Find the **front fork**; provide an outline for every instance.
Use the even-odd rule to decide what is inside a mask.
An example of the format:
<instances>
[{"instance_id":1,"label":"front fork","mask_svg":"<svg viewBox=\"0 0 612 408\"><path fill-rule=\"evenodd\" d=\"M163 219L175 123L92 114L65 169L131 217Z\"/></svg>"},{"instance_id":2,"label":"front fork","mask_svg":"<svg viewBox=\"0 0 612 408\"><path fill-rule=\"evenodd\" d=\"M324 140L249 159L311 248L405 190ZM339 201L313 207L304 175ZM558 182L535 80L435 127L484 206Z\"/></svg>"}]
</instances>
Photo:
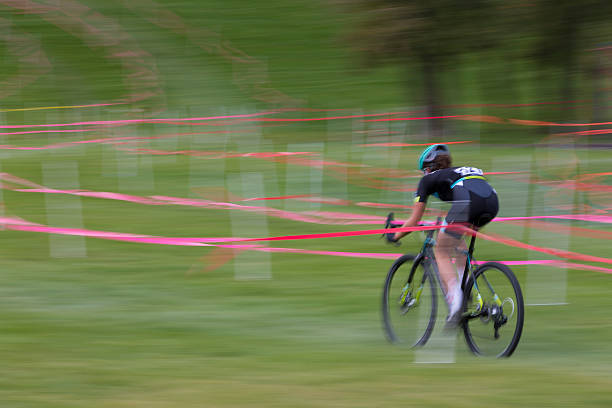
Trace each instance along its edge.
<instances>
[{"instance_id":1,"label":"front fork","mask_svg":"<svg viewBox=\"0 0 612 408\"><path fill-rule=\"evenodd\" d=\"M418 305L424 286L422 282L417 290L413 292L411 283L407 283L402 289L402 292L398 303L399 303L401 307L409 308Z\"/></svg>"}]
</instances>

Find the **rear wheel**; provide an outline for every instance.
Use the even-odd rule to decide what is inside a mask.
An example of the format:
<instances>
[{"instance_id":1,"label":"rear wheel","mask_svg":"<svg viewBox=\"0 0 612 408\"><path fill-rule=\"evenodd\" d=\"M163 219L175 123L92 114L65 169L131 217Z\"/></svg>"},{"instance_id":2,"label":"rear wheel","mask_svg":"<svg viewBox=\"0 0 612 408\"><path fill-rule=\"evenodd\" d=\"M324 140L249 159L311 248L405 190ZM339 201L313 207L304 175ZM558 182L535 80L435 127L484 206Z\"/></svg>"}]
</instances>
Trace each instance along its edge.
<instances>
[{"instance_id":1,"label":"rear wheel","mask_svg":"<svg viewBox=\"0 0 612 408\"><path fill-rule=\"evenodd\" d=\"M384 286L382 300L382 311L385 334L389 341L396 344L412 347L425 345L430 336L434 327L437 310L437 300L435 287L432 277L425 269L420 255L416 259L411 255L404 255L393 264L387 276Z\"/></svg>"},{"instance_id":2,"label":"rear wheel","mask_svg":"<svg viewBox=\"0 0 612 408\"><path fill-rule=\"evenodd\" d=\"M466 282L463 328L468 347L477 355L502 357L509 357L515 350L519 342L522 332L524 317L524 307L523 298L520 286L515 276L507 266L499 263L490 262L482 265L474 271L474 277Z\"/></svg>"}]
</instances>

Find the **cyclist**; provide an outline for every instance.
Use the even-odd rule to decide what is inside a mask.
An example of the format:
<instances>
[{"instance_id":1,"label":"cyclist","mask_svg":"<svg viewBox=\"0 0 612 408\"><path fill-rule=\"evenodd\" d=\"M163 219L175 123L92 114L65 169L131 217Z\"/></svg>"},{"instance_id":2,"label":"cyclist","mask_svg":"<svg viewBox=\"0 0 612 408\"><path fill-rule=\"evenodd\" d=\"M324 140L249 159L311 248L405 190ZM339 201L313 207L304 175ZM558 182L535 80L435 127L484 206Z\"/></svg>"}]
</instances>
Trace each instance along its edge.
<instances>
[{"instance_id":1,"label":"cyclist","mask_svg":"<svg viewBox=\"0 0 612 408\"><path fill-rule=\"evenodd\" d=\"M419 183L415 194L413 211L410 217L401 227L412 227L418 225L424 213L428 197L433 195L444 201L451 202L452 206L445 218L444 225L462 225L477 229L488 223L498 214L498 199L496 191L487 182L482 170L474 167L451 167L451 157L448 147L443 144L436 144L426 148L420 156L418 163L419 168L424 174ZM461 316L463 297L456 271L462 275L466 261L466 245L460 229L442 228L438 235L434 251L449 310L447 325L451 327L456 326ZM398 232L385 235L388 241L396 242L410 232ZM452 262L453 255L456 260L456 269Z\"/></svg>"}]
</instances>

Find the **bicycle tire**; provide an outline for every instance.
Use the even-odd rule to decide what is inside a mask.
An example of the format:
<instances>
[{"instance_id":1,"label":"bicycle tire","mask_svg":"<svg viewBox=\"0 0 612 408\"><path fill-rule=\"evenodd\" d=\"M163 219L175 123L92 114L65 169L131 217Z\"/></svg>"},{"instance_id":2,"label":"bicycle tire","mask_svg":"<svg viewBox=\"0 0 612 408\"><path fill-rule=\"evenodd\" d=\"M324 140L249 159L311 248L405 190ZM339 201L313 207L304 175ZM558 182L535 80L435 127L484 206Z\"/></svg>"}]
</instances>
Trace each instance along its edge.
<instances>
[{"instance_id":1,"label":"bicycle tire","mask_svg":"<svg viewBox=\"0 0 612 408\"><path fill-rule=\"evenodd\" d=\"M510 357L515 350L521 338L524 320L524 304L522 292L517 278L508 266L495 262L487 262L477 268L466 284L464 292L464 318L462 325L466 341L469 348L474 354L483 356ZM483 302L477 300L479 294ZM504 323L503 319L508 319ZM499 340L503 336L504 340Z\"/></svg>"},{"instance_id":2,"label":"bicycle tire","mask_svg":"<svg viewBox=\"0 0 612 408\"><path fill-rule=\"evenodd\" d=\"M412 255L408 254L397 259L391 267L387 275L383 289L382 300L382 306L383 326L386 338L392 343L398 345L407 345L412 348L425 345L432 333L435 323L437 311L437 293L434 279L424 266L420 254L416 258ZM418 284L416 289L411 285L412 292L419 293L416 297L409 297L416 300L409 307L405 290L406 284Z\"/></svg>"}]
</instances>

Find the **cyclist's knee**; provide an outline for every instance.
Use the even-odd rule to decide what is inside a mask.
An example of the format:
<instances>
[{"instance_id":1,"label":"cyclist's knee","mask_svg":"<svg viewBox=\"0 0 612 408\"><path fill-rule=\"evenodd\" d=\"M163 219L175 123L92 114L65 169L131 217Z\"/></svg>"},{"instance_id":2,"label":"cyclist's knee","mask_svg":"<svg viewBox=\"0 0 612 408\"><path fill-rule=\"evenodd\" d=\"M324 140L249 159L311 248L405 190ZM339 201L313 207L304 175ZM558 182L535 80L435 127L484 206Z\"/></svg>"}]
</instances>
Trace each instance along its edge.
<instances>
[{"instance_id":1,"label":"cyclist's knee","mask_svg":"<svg viewBox=\"0 0 612 408\"><path fill-rule=\"evenodd\" d=\"M458 247L462 241L460 237L456 237L455 235L445 231L440 231L436 244L436 248L443 249L447 252Z\"/></svg>"}]
</instances>

